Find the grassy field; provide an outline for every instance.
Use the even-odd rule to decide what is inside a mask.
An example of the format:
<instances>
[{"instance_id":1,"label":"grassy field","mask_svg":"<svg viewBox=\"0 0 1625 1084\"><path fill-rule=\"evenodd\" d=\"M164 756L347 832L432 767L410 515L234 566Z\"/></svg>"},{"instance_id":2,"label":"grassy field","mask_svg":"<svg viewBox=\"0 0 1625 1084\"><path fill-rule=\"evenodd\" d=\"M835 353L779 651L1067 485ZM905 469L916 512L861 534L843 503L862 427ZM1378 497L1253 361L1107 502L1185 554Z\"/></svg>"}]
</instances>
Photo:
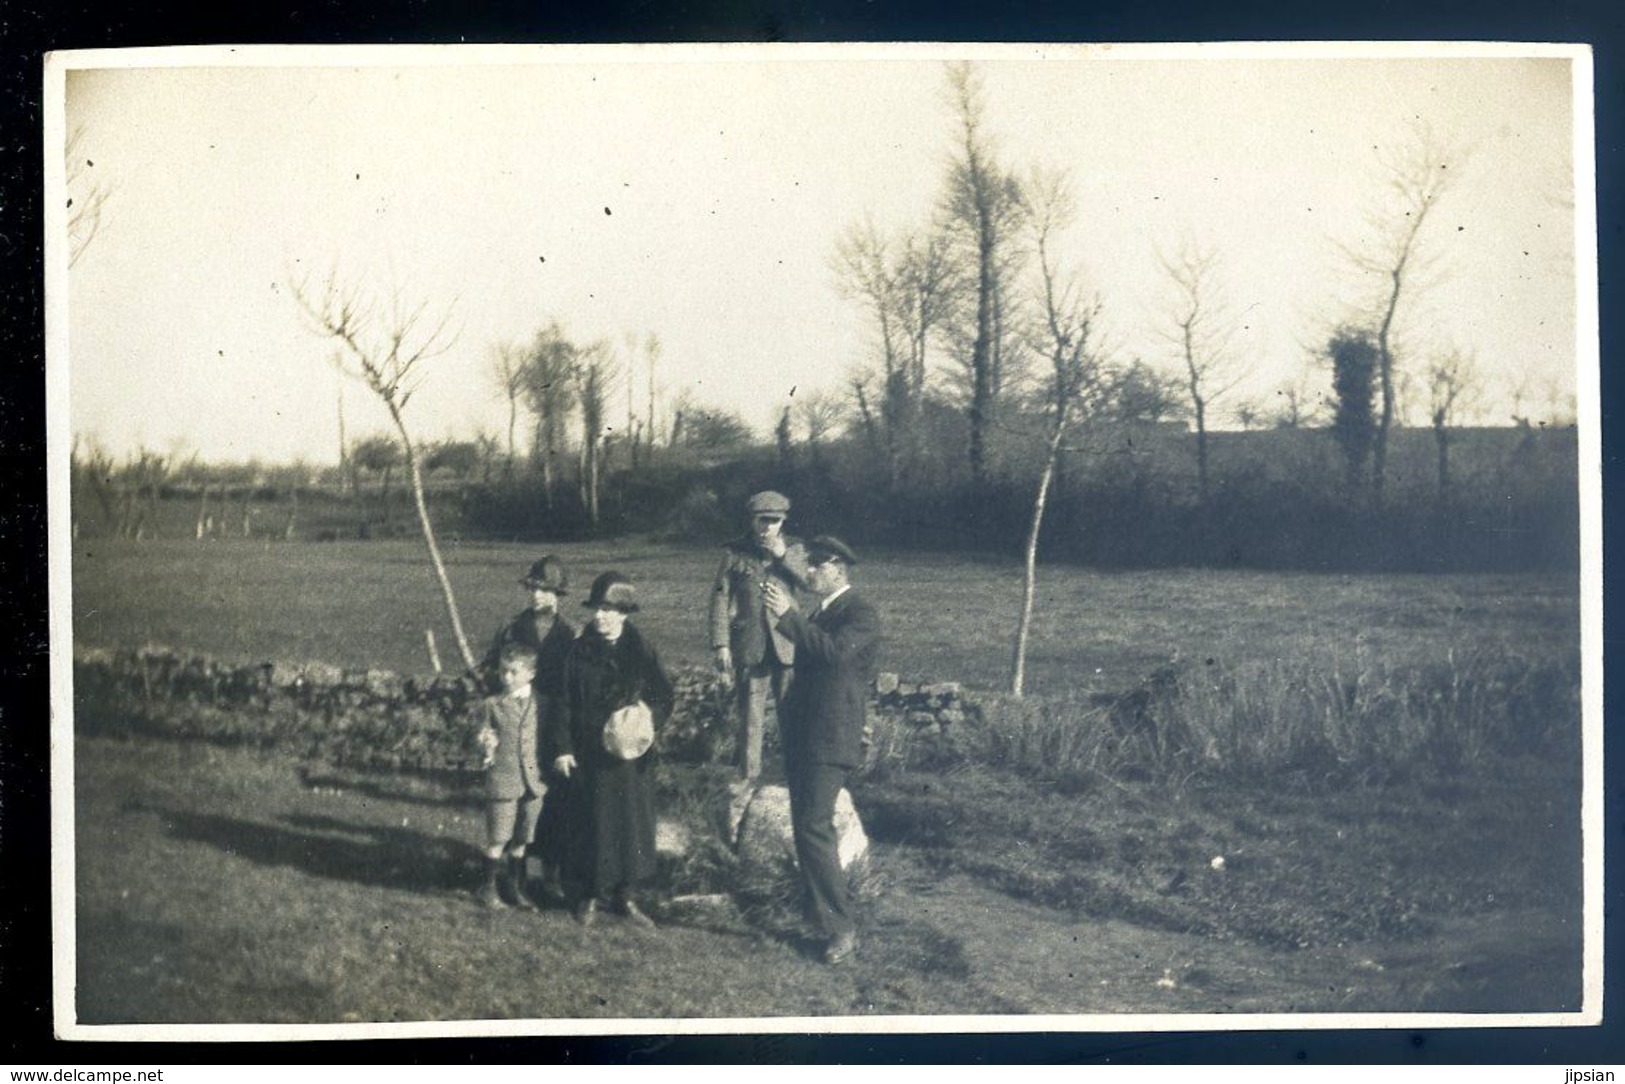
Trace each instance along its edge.
<instances>
[{"instance_id":1,"label":"grassy field","mask_svg":"<svg viewBox=\"0 0 1625 1084\"><path fill-rule=\"evenodd\" d=\"M1561 1011L1577 1008L1580 987L1578 769L1572 740L1374 785L1300 778L1254 780L1063 778L975 762L870 776L854 792L877 848L862 951L853 968L821 968L793 933L737 917L668 924L654 936L611 923L588 934L559 912L490 915L473 907L478 811L455 786L404 777L329 774L285 756L180 742L81 738L76 744L79 1010L84 1022L248 1021L1074 1012ZM1126 690L1174 657L1239 673L1276 663L1329 674L1434 665L1456 674L1463 656L1572 663L1578 652L1578 585L1564 577L1317 576L1211 572L1111 573L1044 568L1028 683L1041 705L1076 703L1079 692ZM419 547L412 543L95 542L77 546L73 566L76 641L110 647L152 642L248 662L282 658L425 672L422 629L432 626L449 658L450 633ZM874 552L858 570L889 627L884 666L914 680L958 680L984 690L1003 685L1019 578L1014 566ZM559 547L579 588L606 567L630 572L645 604L639 620L672 663L705 661L704 608L715 552L635 541ZM478 642L523 603L514 579L537 553L530 547L462 545L449 555L466 619ZM1526 720L1573 736L1578 718Z\"/></svg>"},{"instance_id":2,"label":"grassy field","mask_svg":"<svg viewBox=\"0 0 1625 1084\"><path fill-rule=\"evenodd\" d=\"M1463 809L1447 797L1335 800L1192 795L1013 796L998 780L916 778L905 788L858 794L874 829L877 879L862 917L864 945L850 967L825 968L798 937L731 918L668 922L652 934L611 919L584 931L562 910L490 913L474 905L480 809L465 796L410 781L304 778L284 757L185 743L90 740L79 743L78 1010L81 1023L340 1022L409 1020L1073 1013L1559 1011L1579 1004L1572 820L1554 803L1533 832L1484 801ZM1354 938L1363 909L1384 915L1381 936ZM1465 842L1500 861L1463 863L1456 850ZM1208 865L1216 847L1230 858L1222 874Z\"/></svg>"},{"instance_id":3,"label":"grassy field","mask_svg":"<svg viewBox=\"0 0 1625 1084\"><path fill-rule=\"evenodd\" d=\"M1317 575L1199 570L1104 572L1068 567L1042 567L1028 667L1030 692L1125 688L1174 655L1232 665L1248 661L1298 659L1327 666L1362 659L1423 663L1468 648L1498 647L1564 657L1578 654L1578 582L1570 576ZM422 631L432 628L448 667L455 656L452 634L421 544L407 541L293 544L235 540L134 542L109 539L76 544L73 563L75 642L110 647L152 643L208 653L233 661L311 660L421 674L430 670ZM857 570L858 584L882 612L887 637L881 665L912 680L956 680L982 690L1005 687L1020 589L1019 567L942 556L872 553ZM564 609L580 620L579 601L595 574L613 567L636 580L643 609L636 619L669 662L702 664L710 657L705 605L720 551L635 541L552 545L565 558L575 588ZM475 653L525 601L516 581L541 548L491 544L448 546L448 565Z\"/></svg>"}]
</instances>

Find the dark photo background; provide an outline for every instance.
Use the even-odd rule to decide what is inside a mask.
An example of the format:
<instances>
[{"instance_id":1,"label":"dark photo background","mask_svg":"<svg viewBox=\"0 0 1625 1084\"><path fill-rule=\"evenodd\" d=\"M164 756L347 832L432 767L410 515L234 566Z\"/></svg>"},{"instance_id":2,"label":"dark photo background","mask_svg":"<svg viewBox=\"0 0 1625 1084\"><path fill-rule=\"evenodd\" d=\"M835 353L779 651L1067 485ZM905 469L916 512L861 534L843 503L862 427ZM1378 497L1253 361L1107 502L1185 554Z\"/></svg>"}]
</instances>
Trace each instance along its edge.
<instances>
[{"instance_id":1,"label":"dark photo background","mask_svg":"<svg viewBox=\"0 0 1625 1084\"><path fill-rule=\"evenodd\" d=\"M14 1006L8 1062L357 1061L857 1061L924 1060L1175 1062L1499 1061L1608 1062L1622 1059L1617 1029L1556 1029L1540 1032L1337 1032L1060 1036L842 1037L772 1036L271 1045L195 1048L160 1044L69 1046L51 1040L49 921L46 593L43 296L39 245L40 59L46 49L257 41L287 43L498 41L739 40L1058 40L1435 39L1591 41L1597 45L1598 233L1601 254L1604 493L1614 488L1617 456L1609 427L1620 397L1617 367L1608 364L1617 344L1619 200L1618 50L1625 16L1607 2L1518 5L1414 4L1400 16L1388 10L1310 11L1291 3L1229 5L1221 15L1196 4L1099 12L1087 17L1046 7L992 21L981 7L948 6L927 19L875 21L867 5L677 5L658 11L631 5L537 15L532 5L506 4L478 16L463 6L420 4L387 13L331 4L261 12L151 5L137 12L28 2L9 10L4 73L9 139L0 154L8 196L1 240L11 277L10 298L0 329L13 360L0 391L5 423L0 458L9 487L5 535L13 563L4 583L16 637L1 684L9 690L0 756L5 772L0 858L12 891L0 937L0 979ZM1618 819L1618 785L1609 783L1608 824Z\"/></svg>"}]
</instances>

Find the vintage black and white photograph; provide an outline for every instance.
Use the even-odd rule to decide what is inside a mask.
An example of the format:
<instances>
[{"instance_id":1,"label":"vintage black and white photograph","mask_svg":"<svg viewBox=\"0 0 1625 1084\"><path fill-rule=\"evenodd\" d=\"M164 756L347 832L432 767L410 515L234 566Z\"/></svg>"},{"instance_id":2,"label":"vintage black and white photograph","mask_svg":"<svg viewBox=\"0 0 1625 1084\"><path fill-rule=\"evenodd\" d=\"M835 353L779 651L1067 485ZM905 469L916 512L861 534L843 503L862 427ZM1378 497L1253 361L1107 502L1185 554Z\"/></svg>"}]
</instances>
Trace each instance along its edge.
<instances>
[{"instance_id":1,"label":"vintage black and white photograph","mask_svg":"<svg viewBox=\"0 0 1625 1084\"><path fill-rule=\"evenodd\" d=\"M82 1039L870 1030L1036 1031L1588 1024L1602 1019L1600 472L1591 55L1583 45L1337 44L214 47L55 53L45 66L57 1034Z\"/></svg>"}]
</instances>

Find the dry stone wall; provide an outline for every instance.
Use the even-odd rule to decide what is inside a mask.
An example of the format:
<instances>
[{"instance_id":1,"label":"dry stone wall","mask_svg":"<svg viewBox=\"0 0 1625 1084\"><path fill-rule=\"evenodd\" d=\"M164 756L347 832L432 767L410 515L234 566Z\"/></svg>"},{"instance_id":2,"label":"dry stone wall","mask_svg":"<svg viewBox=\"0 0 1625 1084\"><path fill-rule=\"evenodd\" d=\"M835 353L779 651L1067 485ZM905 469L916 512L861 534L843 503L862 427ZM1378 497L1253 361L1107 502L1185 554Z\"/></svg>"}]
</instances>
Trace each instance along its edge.
<instances>
[{"instance_id":1,"label":"dry stone wall","mask_svg":"<svg viewBox=\"0 0 1625 1084\"><path fill-rule=\"evenodd\" d=\"M117 650L76 648L73 659L75 728L82 734L143 734L284 749L354 767L391 770L476 771L481 753L472 743L471 708L485 692L471 675L406 676L380 669L346 669L322 662L272 662L244 665L162 647ZM981 721L981 707L954 682L913 683L889 673L878 676L871 696L870 766L899 766L958 752L967 725ZM659 754L675 760L702 762L726 759L732 752L731 696L714 673L699 667L676 667L672 672L678 702L661 736Z\"/></svg>"}]
</instances>

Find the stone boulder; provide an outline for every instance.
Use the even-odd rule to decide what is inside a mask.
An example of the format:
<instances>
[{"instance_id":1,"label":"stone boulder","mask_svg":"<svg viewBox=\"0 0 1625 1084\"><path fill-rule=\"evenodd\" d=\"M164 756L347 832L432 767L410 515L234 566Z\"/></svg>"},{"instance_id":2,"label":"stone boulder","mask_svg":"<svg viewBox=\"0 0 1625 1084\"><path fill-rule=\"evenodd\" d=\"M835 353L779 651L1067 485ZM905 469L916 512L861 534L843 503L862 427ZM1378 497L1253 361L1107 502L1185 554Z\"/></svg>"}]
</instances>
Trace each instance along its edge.
<instances>
[{"instance_id":1,"label":"stone boulder","mask_svg":"<svg viewBox=\"0 0 1625 1084\"><path fill-rule=\"evenodd\" d=\"M743 873L752 880L779 875L796 867L788 788L782 785L767 785L758 788L745 805L739 825L736 847ZM834 818L838 851L842 868L851 874L867 862L869 841L847 790L843 789L836 798Z\"/></svg>"}]
</instances>

